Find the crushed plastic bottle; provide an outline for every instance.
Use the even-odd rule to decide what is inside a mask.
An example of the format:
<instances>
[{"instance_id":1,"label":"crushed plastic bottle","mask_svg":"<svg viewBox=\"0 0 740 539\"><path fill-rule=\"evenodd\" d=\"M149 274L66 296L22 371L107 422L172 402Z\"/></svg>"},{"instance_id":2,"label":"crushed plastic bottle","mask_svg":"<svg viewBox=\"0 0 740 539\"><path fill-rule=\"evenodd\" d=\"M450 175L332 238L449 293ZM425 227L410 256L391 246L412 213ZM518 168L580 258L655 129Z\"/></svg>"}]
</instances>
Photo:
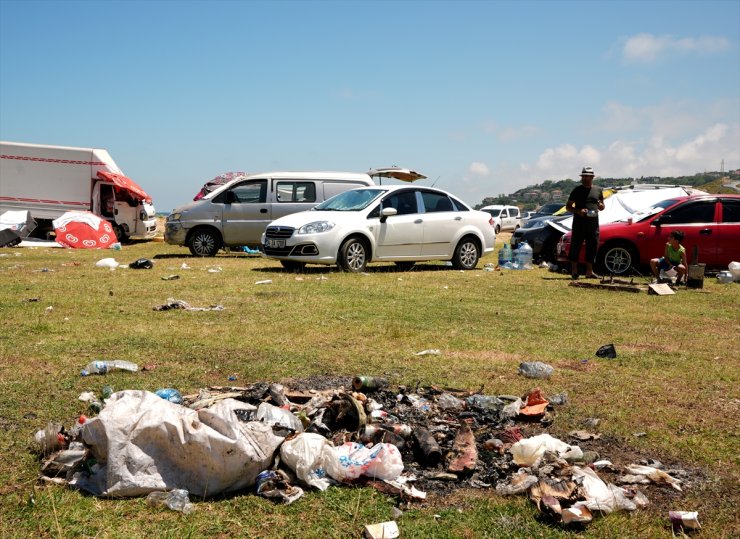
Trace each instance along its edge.
<instances>
[{"instance_id":1,"label":"crushed plastic bottle","mask_svg":"<svg viewBox=\"0 0 740 539\"><path fill-rule=\"evenodd\" d=\"M132 362L124 360L100 360L91 362L81 371L81 376L87 376L91 374L105 374L112 370L124 370L132 372L138 371L138 365Z\"/></svg>"},{"instance_id":2,"label":"crushed plastic bottle","mask_svg":"<svg viewBox=\"0 0 740 539\"><path fill-rule=\"evenodd\" d=\"M188 514L192 512L194 508L193 504L189 500L189 492L184 489L174 489L174 490L167 492L156 491L149 494L146 499L148 504L153 506L164 505L172 510L179 511L184 514Z\"/></svg>"}]
</instances>

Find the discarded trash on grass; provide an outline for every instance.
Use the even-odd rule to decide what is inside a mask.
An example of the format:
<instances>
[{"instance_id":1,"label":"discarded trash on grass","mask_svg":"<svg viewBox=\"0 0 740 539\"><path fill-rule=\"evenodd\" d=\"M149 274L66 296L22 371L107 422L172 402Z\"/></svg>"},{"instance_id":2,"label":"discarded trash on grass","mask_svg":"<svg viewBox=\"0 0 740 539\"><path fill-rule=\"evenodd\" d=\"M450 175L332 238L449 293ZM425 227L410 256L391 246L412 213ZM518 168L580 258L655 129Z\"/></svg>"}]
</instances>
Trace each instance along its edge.
<instances>
[{"instance_id":1,"label":"discarded trash on grass","mask_svg":"<svg viewBox=\"0 0 740 539\"><path fill-rule=\"evenodd\" d=\"M182 406L145 391L127 390L111 394L97 417L80 423L68 431L54 422L36 434L37 448L47 456L42 471L49 481L66 483L95 495L113 497L150 495L161 501L174 486L200 498L249 489L278 502L293 503L303 495L303 488L325 489L343 484L364 485L408 502L424 499L429 488L444 494L457 487L492 489L503 495L527 494L545 516L563 524L588 523L596 514L639 509L648 503L646 495L634 485L662 485L681 490L681 480L655 460L620 468L603 459L596 468L624 486L609 483L587 465L599 459L598 454L567 443L541 431L553 421L554 407L537 387L524 396L492 395L451 389L390 387L384 378L358 376L353 378L332 378L317 387L317 379L280 384L261 382L245 387L210 387L182 397ZM589 445L599 434L574 431L570 436ZM189 441L185 444L171 444L172 432ZM363 392L352 391L358 385Z\"/></svg>"},{"instance_id":2,"label":"discarded trash on grass","mask_svg":"<svg viewBox=\"0 0 740 539\"><path fill-rule=\"evenodd\" d=\"M419 352L415 353L416 356L435 355L441 355L441 351L438 349L427 349Z\"/></svg>"}]
</instances>

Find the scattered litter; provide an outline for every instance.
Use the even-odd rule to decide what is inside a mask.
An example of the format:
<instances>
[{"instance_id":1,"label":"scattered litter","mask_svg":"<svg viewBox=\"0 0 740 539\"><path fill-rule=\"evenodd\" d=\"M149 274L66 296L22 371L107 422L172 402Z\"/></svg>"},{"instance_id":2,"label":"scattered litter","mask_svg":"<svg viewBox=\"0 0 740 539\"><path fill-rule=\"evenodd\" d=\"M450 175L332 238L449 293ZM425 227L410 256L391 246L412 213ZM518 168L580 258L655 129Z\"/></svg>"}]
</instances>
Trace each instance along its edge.
<instances>
[{"instance_id":1,"label":"scattered litter","mask_svg":"<svg viewBox=\"0 0 740 539\"><path fill-rule=\"evenodd\" d=\"M271 279L265 279L267 280L263 280L257 281L256 280L255 285L259 285L270 284L273 282Z\"/></svg>"},{"instance_id":2,"label":"scattered litter","mask_svg":"<svg viewBox=\"0 0 740 539\"><path fill-rule=\"evenodd\" d=\"M519 366L519 374L520 374L528 378L549 379L555 369L548 364L538 361L534 362L522 362Z\"/></svg>"},{"instance_id":3,"label":"scattered litter","mask_svg":"<svg viewBox=\"0 0 740 539\"><path fill-rule=\"evenodd\" d=\"M323 490L344 484L369 486L406 504L425 499L427 488L446 494L458 487L490 489L501 495L527 495L545 518L567 525L582 524L617 510L634 511L650 503L641 489L657 484L681 490L680 471L663 471L660 462L645 459L623 468L599 456L540 431L554 420L554 409L539 387L522 396L494 395L437 387L389 387L385 377L365 376L314 378L281 383L259 382L246 387L209 387L187 396L171 388L148 391L103 389L104 406L92 392L86 395L100 415L84 421L81 416L69 431L54 422L36 434L36 445L45 457L42 471L46 481L67 484L100 497L151 496L160 505L173 488L187 490L183 504L188 504L187 496L212 496L247 489L280 503L292 503L301 498L305 489ZM596 441L600 435L587 431L571 431L569 437L579 441ZM172 443L173 432L188 444ZM599 473L608 473L612 483L600 478Z\"/></svg>"},{"instance_id":4,"label":"scattered litter","mask_svg":"<svg viewBox=\"0 0 740 539\"><path fill-rule=\"evenodd\" d=\"M580 441L597 440L601 438L600 434L593 433L581 430L572 431L568 434L570 437Z\"/></svg>"},{"instance_id":5,"label":"scattered litter","mask_svg":"<svg viewBox=\"0 0 740 539\"><path fill-rule=\"evenodd\" d=\"M262 253L261 252L259 249L253 249L247 246L243 246L242 249L243 252L249 254L254 254L258 255Z\"/></svg>"},{"instance_id":6,"label":"scattered litter","mask_svg":"<svg viewBox=\"0 0 740 539\"><path fill-rule=\"evenodd\" d=\"M134 269L152 269L154 264L152 260L145 258L140 258L133 262L128 265L129 268Z\"/></svg>"},{"instance_id":7,"label":"scattered litter","mask_svg":"<svg viewBox=\"0 0 740 539\"><path fill-rule=\"evenodd\" d=\"M698 512L694 511L669 511L669 518L672 525L673 532L682 532L685 530L696 530L702 528L698 520Z\"/></svg>"},{"instance_id":8,"label":"scattered litter","mask_svg":"<svg viewBox=\"0 0 740 539\"><path fill-rule=\"evenodd\" d=\"M304 493L303 488L289 484L290 480L286 472L279 470L267 470L260 473L257 478L256 483L256 493L261 496L283 502L287 505L292 503L302 497Z\"/></svg>"},{"instance_id":9,"label":"scattered litter","mask_svg":"<svg viewBox=\"0 0 740 539\"><path fill-rule=\"evenodd\" d=\"M207 270L210 273L219 273L223 271L224 270L220 267L212 267Z\"/></svg>"},{"instance_id":10,"label":"scattered litter","mask_svg":"<svg viewBox=\"0 0 740 539\"><path fill-rule=\"evenodd\" d=\"M96 262L96 267L108 268L112 270L116 268L120 265L114 258L104 258Z\"/></svg>"},{"instance_id":11,"label":"scattered litter","mask_svg":"<svg viewBox=\"0 0 740 539\"><path fill-rule=\"evenodd\" d=\"M53 311L54 309L54 307L52 306L47 306L45 309L46 312L48 313Z\"/></svg>"},{"instance_id":12,"label":"scattered litter","mask_svg":"<svg viewBox=\"0 0 740 539\"><path fill-rule=\"evenodd\" d=\"M162 280L176 280L180 278L179 275L174 274L170 275L161 277Z\"/></svg>"},{"instance_id":13,"label":"scattered litter","mask_svg":"<svg viewBox=\"0 0 740 539\"><path fill-rule=\"evenodd\" d=\"M188 303L182 300L178 300L173 298L168 298L167 303L153 307L153 311L160 311L175 310L179 309L189 311L221 311L225 309L222 305L213 305L209 307L193 307Z\"/></svg>"},{"instance_id":14,"label":"scattered litter","mask_svg":"<svg viewBox=\"0 0 740 539\"><path fill-rule=\"evenodd\" d=\"M441 351L438 349L427 349L416 353L415 355L417 356L432 355L441 355Z\"/></svg>"},{"instance_id":15,"label":"scattered litter","mask_svg":"<svg viewBox=\"0 0 740 539\"><path fill-rule=\"evenodd\" d=\"M381 523L366 525L364 529L364 535L366 539L395 539L399 537L400 533L396 521L388 521Z\"/></svg>"},{"instance_id":16,"label":"scattered litter","mask_svg":"<svg viewBox=\"0 0 740 539\"><path fill-rule=\"evenodd\" d=\"M153 491L146 498L148 504L154 506L164 505L170 509L181 512L186 515L192 512L194 508L193 504L189 500L189 494L187 490L183 489L175 489L168 492Z\"/></svg>"},{"instance_id":17,"label":"scattered litter","mask_svg":"<svg viewBox=\"0 0 740 539\"><path fill-rule=\"evenodd\" d=\"M617 357L616 350L614 344L607 344L600 347L596 352L596 356L602 358L613 359Z\"/></svg>"},{"instance_id":18,"label":"scattered litter","mask_svg":"<svg viewBox=\"0 0 740 539\"><path fill-rule=\"evenodd\" d=\"M192 268L186 263L182 263L182 264L179 269L188 270Z\"/></svg>"},{"instance_id":19,"label":"scattered litter","mask_svg":"<svg viewBox=\"0 0 740 539\"><path fill-rule=\"evenodd\" d=\"M163 399L176 404L183 404L183 398L180 392L173 388L163 388L155 391L156 395Z\"/></svg>"},{"instance_id":20,"label":"scattered litter","mask_svg":"<svg viewBox=\"0 0 740 539\"><path fill-rule=\"evenodd\" d=\"M105 374L110 371L115 370L122 370L132 372L138 371L138 364L124 360L97 360L89 363L81 372L81 376L87 376L93 374Z\"/></svg>"},{"instance_id":21,"label":"scattered litter","mask_svg":"<svg viewBox=\"0 0 740 539\"><path fill-rule=\"evenodd\" d=\"M78 396L78 400L82 401L83 402L92 402L96 400L97 398L94 392L83 392Z\"/></svg>"}]
</instances>

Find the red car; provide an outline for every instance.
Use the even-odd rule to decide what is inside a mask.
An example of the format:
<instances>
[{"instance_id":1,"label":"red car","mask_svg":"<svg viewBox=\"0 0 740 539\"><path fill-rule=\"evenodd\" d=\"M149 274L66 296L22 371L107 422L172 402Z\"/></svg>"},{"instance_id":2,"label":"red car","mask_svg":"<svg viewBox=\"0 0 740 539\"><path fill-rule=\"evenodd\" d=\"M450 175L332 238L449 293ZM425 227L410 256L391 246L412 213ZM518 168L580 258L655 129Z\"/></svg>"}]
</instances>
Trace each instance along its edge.
<instances>
[{"instance_id":1,"label":"red car","mask_svg":"<svg viewBox=\"0 0 740 539\"><path fill-rule=\"evenodd\" d=\"M646 210L635 214L631 221L622 221L601 225L596 264L597 271L608 274L623 274L632 268L648 266L650 259L663 256L668 236L672 230L682 230L685 236L682 245L686 248L687 258L692 263L694 248L698 246L698 262L706 264L707 268L726 269L731 261L740 261L740 195L696 195L665 200ZM570 246L571 233L567 232L561 239L557 248L558 262L566 262ZM581 262L585 252L585 246L581 247Z\"/></svg>"}]
</instances>

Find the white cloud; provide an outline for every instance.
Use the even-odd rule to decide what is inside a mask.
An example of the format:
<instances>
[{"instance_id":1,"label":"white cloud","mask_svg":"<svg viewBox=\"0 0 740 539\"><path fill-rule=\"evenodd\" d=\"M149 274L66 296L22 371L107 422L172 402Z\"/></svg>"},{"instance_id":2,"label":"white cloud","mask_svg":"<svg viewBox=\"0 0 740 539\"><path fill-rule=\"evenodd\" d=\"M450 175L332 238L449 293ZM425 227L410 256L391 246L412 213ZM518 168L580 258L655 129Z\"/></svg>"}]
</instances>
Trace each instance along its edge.
<instances>
[{"instance_id":1,"label":"white cloud","mask_svg":"<svg viewBox=\"0 0 740 539\"><path fill-rule=\"evenodd\" d=\"M656 61L661 56L672 53L683 54L711 54L727 50L731 44L725 37L709 36L679 38L669 35L658 36L648 33L642 33L637 35L629 37L625 40L622 52L623 59L628 62L649 63Z\"/></svg>"},{"instance_id":2,"label":"white cloud","mask_svg":"<svg viewBox=\"0 0 740 539\"><path fill-rule=\"evenodd\" d=\"M476 176L489 176L490 172L489 167L485 163L479 162L472 162L468 168L469 173Z\"/></svg>"}]
</instances>

